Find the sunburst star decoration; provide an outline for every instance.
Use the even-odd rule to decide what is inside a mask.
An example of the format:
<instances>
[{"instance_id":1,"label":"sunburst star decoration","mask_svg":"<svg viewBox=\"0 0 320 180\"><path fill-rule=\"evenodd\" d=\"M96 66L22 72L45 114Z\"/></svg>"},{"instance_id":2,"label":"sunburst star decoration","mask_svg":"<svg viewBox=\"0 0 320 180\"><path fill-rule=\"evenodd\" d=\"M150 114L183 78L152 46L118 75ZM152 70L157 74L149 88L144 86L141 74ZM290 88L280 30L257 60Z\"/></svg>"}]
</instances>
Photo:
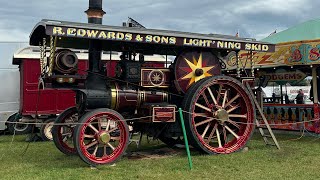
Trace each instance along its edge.
<instances>
[{"instance_id":1,"label":"sunburst star decoration","mask_svg":"<svg viewBox=\"0 0 320 180\"><path fill-rule=\"evenodd\" d=\"M159 82L161 79L160 74L156 73L157 74L154 74L152 78L154 80L152 81Z\"/></svg>"},{"instance_id":2,"label":"sunburst star decoration","mask_svg":"<svg viewBox=\"0 0 320 180\"><path fill-rule=\"evenodd\" d=\"M182 78L180 79L190 79L188 86L192 85L191 84L200 80L203 78L208 77L213 75L207 72L216 66L214 66L204 67L206 66L202 64L202 54L200 54L198 60L195 59L195 57L193 57L193 64L189 59L185 58L184 59L187 63L189 67L188 70L189 73ZM201 71L202 69L202 73L197 75L196 70L199 71L199 70Z\"/></svg>"}]
</instances>

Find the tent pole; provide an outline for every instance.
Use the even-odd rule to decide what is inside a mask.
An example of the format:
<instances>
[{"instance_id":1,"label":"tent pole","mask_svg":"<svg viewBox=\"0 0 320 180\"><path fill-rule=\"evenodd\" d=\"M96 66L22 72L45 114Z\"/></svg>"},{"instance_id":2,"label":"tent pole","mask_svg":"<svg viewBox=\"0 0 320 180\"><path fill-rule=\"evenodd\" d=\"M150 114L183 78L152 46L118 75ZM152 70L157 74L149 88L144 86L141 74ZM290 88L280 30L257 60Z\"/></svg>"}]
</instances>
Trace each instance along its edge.
<instances>
[{"instance_id":1,"label":"tent pole","mask_svg":"<svg viewBox=\"0 0 320 180\"><path fill-rule=\"evenodd\" d=\"M317 91L318 93L317 86L317 77L316 68L318 67L313 66L312 69L312 75L313 91L314 103L317 104L318 102L318 95Z\"/></svg>"}]
</instances>

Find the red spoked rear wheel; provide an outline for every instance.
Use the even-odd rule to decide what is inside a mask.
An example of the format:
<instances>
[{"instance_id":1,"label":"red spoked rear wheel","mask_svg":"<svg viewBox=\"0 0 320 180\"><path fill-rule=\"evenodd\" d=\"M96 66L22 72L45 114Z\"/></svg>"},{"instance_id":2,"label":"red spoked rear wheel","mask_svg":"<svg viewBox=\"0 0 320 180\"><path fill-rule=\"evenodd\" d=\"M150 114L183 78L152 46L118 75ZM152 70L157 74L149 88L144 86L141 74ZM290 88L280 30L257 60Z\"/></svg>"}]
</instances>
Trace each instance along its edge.
<instances>
[{"instance_id":1,"label":"red spoked rear wheel","mask_svg":"<svg viewBox=\"0 0 320 180\"><path fill-rule=\"evenodd\" d=\"M123 117L117 112L113 110L104 108L102 109L97 109L87 113L79 119L80 124L76 127L74 137L75 146L80 157L83 161L91 165L98 165L109 164L114 162L120 158L125 151L128 145L129 139L129 131L128 126Z\"/></svg>"},{"instance_id":2,"label":"red spoked rear wheel","mask_svg":"<svg viewBox=\"0 0 320 180\"><path fill-rule=\"evenodd\" d=\"M225 76L217 76L204 79L194 84L188 91L183 102L183 106L184 110L190 112L185 114L186 127L189 132L188 133L189 140L195 148L210 154L228 154L242 149L250 138L253 132L254 128L255 109L248 93L244 86L237 80L233 78Z\"/></svg>"}]
</instances>

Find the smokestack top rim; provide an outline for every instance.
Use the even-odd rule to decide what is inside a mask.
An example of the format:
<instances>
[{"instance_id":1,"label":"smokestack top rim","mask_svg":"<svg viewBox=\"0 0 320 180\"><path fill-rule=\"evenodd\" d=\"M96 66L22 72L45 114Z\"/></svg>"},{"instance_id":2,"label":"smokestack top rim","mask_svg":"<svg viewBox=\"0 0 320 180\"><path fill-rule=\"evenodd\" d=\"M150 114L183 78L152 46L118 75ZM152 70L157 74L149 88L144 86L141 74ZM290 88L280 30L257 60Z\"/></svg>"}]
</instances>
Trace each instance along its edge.
<instances>
[{"instance_id":1,"label":"smokestack top rim","mask_svg":"<svg viewBox=\"0 0 320 180\"><path fill-rule=\"evenodd\" d=\"M90 8L85 11L84 12L88 14L88 13L93 12L102 12L100 13L106 14L106 12L105 11L101 9Z\"/></svg>"}]
</instances>

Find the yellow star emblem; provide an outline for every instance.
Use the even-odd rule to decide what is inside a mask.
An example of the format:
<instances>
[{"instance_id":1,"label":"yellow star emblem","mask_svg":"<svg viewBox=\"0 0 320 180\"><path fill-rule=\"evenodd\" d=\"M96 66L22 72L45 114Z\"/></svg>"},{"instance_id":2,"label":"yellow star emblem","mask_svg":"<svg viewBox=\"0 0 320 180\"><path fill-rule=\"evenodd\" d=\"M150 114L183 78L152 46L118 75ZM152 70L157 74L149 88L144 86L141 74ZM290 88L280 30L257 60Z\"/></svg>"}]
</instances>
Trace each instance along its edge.
<instances>
[{"instance_id":1,"label":"yellow star emblem","mask_svg":"<svg viewBox=\"0 0 320 180\"><path fill-rule=\"evenodd\" d=\"M207 72L216 66L203 67L202 60L202 54L200 54L198 60L195 59L195 57L193 57L193 64L189 59L185 58L184 59L188 65L190 69L188 74L181 78L184 79L190 79L188 86L189 86L193 83L198 81L206 77L212 76L213 75ZM202 73L198 73L197 75L196 71L200 71Z\"/></svg>"}]
</instances>

